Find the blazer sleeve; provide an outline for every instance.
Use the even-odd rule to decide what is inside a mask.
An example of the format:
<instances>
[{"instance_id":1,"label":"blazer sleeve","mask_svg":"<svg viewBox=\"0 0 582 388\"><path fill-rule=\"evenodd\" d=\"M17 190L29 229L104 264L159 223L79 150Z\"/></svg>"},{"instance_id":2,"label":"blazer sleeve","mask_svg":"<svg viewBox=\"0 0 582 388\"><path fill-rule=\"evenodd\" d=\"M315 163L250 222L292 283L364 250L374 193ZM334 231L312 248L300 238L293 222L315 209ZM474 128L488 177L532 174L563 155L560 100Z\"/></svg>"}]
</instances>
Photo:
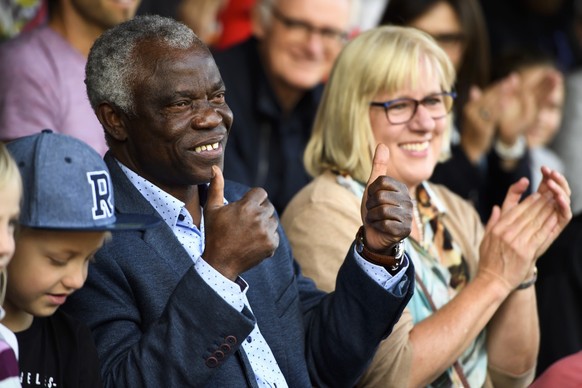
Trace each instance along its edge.
<instances>
[{"instance_id":1,"label":"blazer sleeve","mask_svg":"<svg viewBox=\"0 0 582 388\"><path fill-rule=\"evenodd\" d=\"M394 326L399 319L412 294L414 287L414 268L411 262L399 285L391 292L384 289L368 276L357 263L353 253L353 243L337 275L336 290L324 297L316 307L308 311L306 315L306 355L312 381L314 386L350 387L354 385L369 364L381 340L389 336Z\"/></svg>"}]
</instances>

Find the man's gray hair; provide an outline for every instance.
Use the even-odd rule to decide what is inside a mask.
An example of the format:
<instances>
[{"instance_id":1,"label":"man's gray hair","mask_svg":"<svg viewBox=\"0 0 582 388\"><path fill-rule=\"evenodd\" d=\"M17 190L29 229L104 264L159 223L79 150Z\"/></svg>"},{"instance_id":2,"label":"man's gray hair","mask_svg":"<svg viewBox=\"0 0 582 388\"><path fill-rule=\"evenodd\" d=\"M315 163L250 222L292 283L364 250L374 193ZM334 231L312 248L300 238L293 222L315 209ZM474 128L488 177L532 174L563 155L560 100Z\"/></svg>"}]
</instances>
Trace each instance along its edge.
<instances>
[{"instance_id":1,"label":"man's gray hair","mask_svg":"<svg viewBox=\"0 0 582 388\"><path fill-rule=\"evenodd\" d=\"M196 45L205 47L192 30L185 25L172 19L153 15L147 16L138 16L129 21L122 23L103 33L96 41L90 51L86 67L86 77L85 81L90 102L95 111L102 102L107 102L116 106L127 114L134 114L134 101L131 89L131 83L137 76L138 72L143 64L136 58L134 50L143 41L159 42L171 48L180 49L186 49Z\"/></svg>"}]
</instances>

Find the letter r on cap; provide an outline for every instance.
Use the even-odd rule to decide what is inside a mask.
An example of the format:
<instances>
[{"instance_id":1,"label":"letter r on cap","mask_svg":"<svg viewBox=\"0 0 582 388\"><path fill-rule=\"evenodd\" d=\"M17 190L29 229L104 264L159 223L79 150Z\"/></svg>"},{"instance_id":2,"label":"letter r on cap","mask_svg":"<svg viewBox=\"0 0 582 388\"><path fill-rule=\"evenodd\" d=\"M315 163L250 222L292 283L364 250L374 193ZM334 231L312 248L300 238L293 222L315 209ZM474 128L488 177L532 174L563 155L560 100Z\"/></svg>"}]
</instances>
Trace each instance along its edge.
<instances>
[{"instance_id":1,"label":"letter r on cap","mask_svg":"<svg viewBox=\"0 0 582 388\"><path fill-rule=\"evenodd\" d=\"M87 175L88 180L92 188L93 204L92 212L94 219L98 219L111 217L113 214L113 207L110 188L109 174L105 171L95 171L93 172L88 172Z\"/></svg>"}]
</instances>

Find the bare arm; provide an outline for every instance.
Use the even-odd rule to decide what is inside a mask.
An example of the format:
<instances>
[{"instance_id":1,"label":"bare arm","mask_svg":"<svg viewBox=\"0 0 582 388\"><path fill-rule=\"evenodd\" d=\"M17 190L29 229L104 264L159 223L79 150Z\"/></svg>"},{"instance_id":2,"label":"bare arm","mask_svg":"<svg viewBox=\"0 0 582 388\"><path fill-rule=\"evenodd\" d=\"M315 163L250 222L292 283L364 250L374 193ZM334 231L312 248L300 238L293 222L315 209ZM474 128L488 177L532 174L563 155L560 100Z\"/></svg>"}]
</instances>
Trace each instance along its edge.
<instances>
[{"instance_id":1,"label":"bare arm","mask_svg":"<svg viewBox=\"0 0 582 388\"><path fill-rule=\"evenodd\" d=\"M427 319L415 325L410 334L413 353L411 374L409 381L410 386L426 385L450 367L491 320L491 327L488 333L491 365L502 366L506 374L519 375L531 368L535 363L539 335L537 325L535 298L532 290L512 291L528 277L537 257L537 253L553 230L562 230L557 224L557 214L565 209L561 206L556 206L557 198L564 193L557 190L550 195L535 194L518 204L519 198L528 185L525 179L511 186L502 209L495 209L487 227L480 249L481 259L476 277L452 300Z\"/></svg>"},{"instance_id":2,"label":"bare arm","mask_svg":"<svg viewBox=\"0 0 582 388\"><path fill-rule=\"evenodd\" d=\"M535 365L539 344L539 329L536 298L534 287L530 287L526 289L513 291L497 312L488 327L488 352L490 365L495 369L516 375L524 373ZM542 167L543 180L538 190L538 194L550 200L546 212L550 211L549 215L536 244L536 249L533 255L534 262L523 280L531 279L533 275L533 266L537 260L565 227L571 218L570 201L571 192L568 183L562 175L546 167ZM505 201L503 211L507 211L513 203Z\"/></svg>"}]
</instances>

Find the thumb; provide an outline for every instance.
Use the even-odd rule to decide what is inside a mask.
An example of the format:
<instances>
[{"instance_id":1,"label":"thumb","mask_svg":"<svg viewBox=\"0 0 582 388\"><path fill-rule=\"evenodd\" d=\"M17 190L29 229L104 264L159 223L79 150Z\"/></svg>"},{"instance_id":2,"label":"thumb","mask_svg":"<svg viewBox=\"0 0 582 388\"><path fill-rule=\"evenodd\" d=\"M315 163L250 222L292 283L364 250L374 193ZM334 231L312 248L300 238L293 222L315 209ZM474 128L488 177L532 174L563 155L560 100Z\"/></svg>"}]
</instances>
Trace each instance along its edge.
<instances>
[{"instance_id":1,"label":"thumb","mask_svg":"<svg viewBox=\"0 0 582 388\"><path fill-rule=\"evenodd\" d=\"M501 211L498 205L494 205L492 212L488 221L485 227L485 233L489 233L495 225L500 218L500 215Z\"/></svg>"},{"instance_id":2,"label":"thumb","mask_svg":"<svg viewBox=\"0 0 582 388\"><path fill-rule=\"evenodd\" d=\"M376 180L380 176L387 175L387 169L389 164L390 156L390 152L388 148L383 144L379 143L376 148L373 160L372 170L366 186L368 186Z\"/></svg>"},{"instance_id":3,"label":"thumb","mask_svg":"<svg viewBox=\"0 0 582 388\"><path fill-rule=\"evenodd\" d=\"M217 208L223 206L224 202L224 180L222 172L218 166L214 165L212 167L212 178L209 185L207 202L206 203L205 208Z\"/></svg>"},{"instance_id":4,"label":"thumb","mask_svg":"<svg viewBox=\"0 0 582 388\"><path fill-rule=\"evenodd\" d=\"M501 213L504 213L518 204L521 197L526 190L529 185L529 180L523 177L522 178L510 186L508 190L505 198L501 208Z\"/></svg>"},{"instance_id":5,"label":"thumb","mask_svg":"<svg viewBox=\"0 0 582 388\"><path fill-rule=\"evenodd\" d=\"M379 176L386 175L389 161L390 157L390 153L388 148L383 144L379 143L376 148L374 155L373 160L372 170L369 178L365 188L361 204L361 210L362 220L365 221L367 213L366 205L368 196L368 191L369 187Z\"/></svg>"}]
</instances>

